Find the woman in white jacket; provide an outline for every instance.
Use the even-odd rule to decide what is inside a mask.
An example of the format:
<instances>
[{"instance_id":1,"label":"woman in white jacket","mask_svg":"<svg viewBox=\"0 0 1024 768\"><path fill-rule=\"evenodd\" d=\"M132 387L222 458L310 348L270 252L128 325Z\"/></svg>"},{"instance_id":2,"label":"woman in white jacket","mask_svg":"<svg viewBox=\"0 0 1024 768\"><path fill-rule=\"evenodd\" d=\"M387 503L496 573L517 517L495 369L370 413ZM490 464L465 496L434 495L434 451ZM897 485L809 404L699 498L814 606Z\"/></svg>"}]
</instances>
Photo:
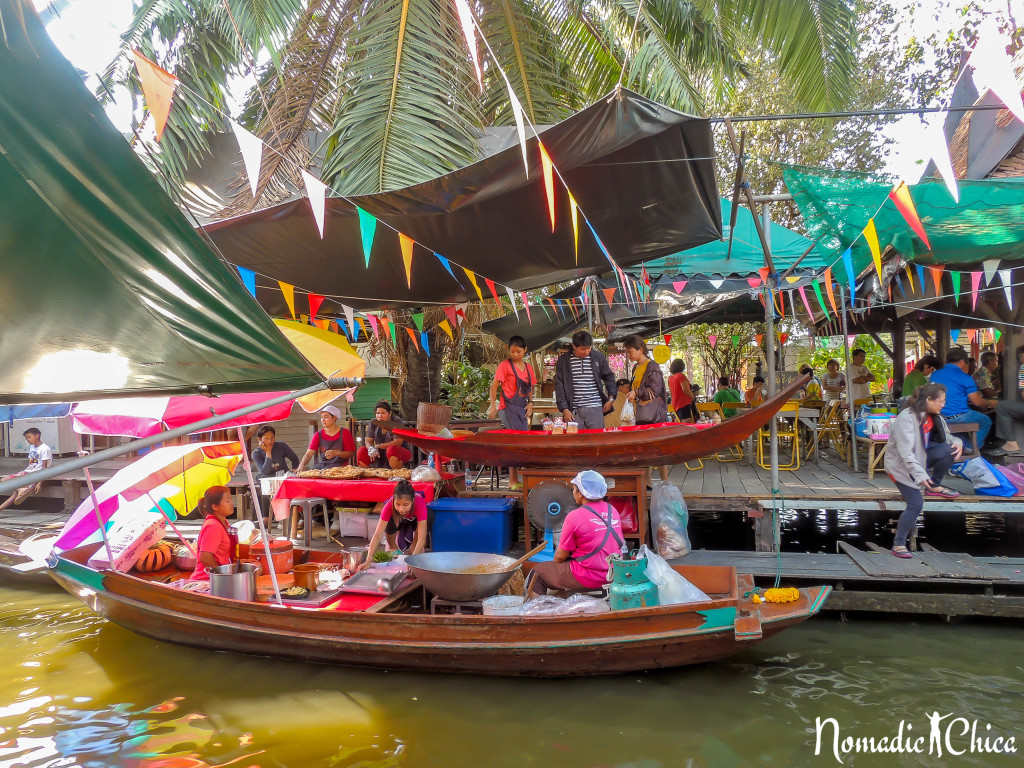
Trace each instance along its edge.
<instances>
[{"instance_id":1,"label":"woman in white jacket","mask_svg":"<svg viewBox=\"0 0 1024 768\"><path fill-rule=\"evenodd\" d=\"M942 487L941 481L953 463L959 459L962 452L962 441L952 435L940 413L946 401L946 388L940 384L926 384L921 386L909 400L907 406L896 418L891 428L884 464L886 472L896 485L907 504L898 521L892 554L903 559L913 558L906 545L908 537L923 507L923 494L952 499L959 495L956 491Z\"/></svg>"}]
</instances>

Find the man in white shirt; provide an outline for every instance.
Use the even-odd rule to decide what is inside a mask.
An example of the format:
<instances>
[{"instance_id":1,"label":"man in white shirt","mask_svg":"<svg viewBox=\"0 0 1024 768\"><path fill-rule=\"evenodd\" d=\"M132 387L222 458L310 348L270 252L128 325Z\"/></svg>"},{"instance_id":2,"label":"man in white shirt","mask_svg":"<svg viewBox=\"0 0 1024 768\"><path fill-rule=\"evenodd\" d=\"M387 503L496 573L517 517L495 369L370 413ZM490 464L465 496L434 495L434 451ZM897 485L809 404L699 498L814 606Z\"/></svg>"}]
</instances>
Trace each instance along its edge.
<instances>
[{"instance_id":1,"label":"man in white shirt","mask_svg":"<svg viewBox=\"0 0 1024 768\"><path fill-rule=\"evenodd\" d=\"M870 383L875 381L875 377L865 365L866 354L863 349L855 349L851 355L851 364L847 372L847 379L854 401L862 400L871 398Z\"/></svg>"},{"instance_id":2,"label":"man in white shirt","mask_svg":"<svg viewBox=\"0 0 1024 768\"><path fill-rule=\"evenodd\" d=\"M52 450L41 439L41 433L39 429L31 427L22 434L31 447L28 456L29 463L25 470L2 478L4 480L22 476L41 470L49 466L52 461ZM18 505L26 498L40 489L40 482L20 488L0 505L0 512L12 505Z\"/></svg>"}]
</instances>

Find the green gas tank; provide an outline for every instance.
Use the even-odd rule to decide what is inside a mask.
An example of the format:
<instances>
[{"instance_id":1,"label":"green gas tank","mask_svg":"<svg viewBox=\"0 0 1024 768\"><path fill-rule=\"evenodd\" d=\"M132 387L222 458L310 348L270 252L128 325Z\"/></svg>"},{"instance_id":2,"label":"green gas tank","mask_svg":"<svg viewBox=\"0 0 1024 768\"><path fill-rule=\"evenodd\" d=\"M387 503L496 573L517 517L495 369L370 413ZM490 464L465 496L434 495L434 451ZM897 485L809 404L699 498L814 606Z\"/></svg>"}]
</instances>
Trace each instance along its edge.
<instances>
[{"instance_id":1,"label":"green gas tank","mask_svg":"<svg viewBox=\"0 0 1024 768\"><path fill-rule=\"evenodd\" d=\"M647 557L625 558L619 555L613 555L609 560L612 570L612 580L609 590L610 606L612 610L618 610L657 606L660 604L657 586L646 575Z\"/></svg>"}]
</instances>

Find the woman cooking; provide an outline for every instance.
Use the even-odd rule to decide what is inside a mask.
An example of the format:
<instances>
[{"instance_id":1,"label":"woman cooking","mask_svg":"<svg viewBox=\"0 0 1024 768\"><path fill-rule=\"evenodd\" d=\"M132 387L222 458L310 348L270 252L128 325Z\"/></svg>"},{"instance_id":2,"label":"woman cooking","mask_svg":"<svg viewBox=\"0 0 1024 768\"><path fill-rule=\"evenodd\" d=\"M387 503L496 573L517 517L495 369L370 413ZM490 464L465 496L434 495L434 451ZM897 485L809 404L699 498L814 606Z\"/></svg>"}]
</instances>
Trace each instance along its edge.
<instances>
[{"instance_id":1,"label":"woman cooking","mask_svg":"<svg viewBox=\"0 0 1024 768\"><path fill-rule=\"evenodd\" d=\"M421 554L424 550L426 541L428 510L423 497L415 493L413 486L408 480L401 480L396 483L392 498L387 501L381 511L380 519L371 537L365 561L359 566L358 570L363 570L371 565L378 548L382 534L386 537L388 548L392 550L400 550L408 554Z\"/></svg>"},{"instance_id":2,"label":"woman cooking","mask_svg":"<svg viewBox=\"0 0 1024 768\"><path fill-rule=\"evenodd\" d=\"M196 548L198 555L196 567L191 576L192 580L210 580L208 569L228 564L232 561L231 543L229 538L227 518L233 514L234 506L231 494L227 487L218 485L208 489L199 505L200 511L206 516L198 537Z\"/></svg>"},{"instance_id":3,"label":"woman cooking","mask_svg":"<svg viewBox=\"0 0 1024 768\"><path fill-rule=\"evenodd\" d=\"M342 414L337 407L329 405L323 408L320 414L322 429L316 432L300 462L297 471L303 472L311 460L316 457L313 469L323 469L343 466L355 453L355 444L351 432L337 424Z\"/></svg>"},{"instance_id":4,"label":"woman cooking","mask_svg":"<svg viewBox=\"0 0 1024 768\"><path fill-rule=\"evenodd\" d=\"M630 390L626 399L634 405L635 421L637 426L663 423L668 421L665 385L661 369L650 357L644 339L638 335L634 334L627 337L623 343L628 360L635 365L630 380ZM669 465L658 466L660 478L664 481L668 481Z\"/></svg>"},{"instance_id":5,"label":"woman cooking","mask_svg":"<svg viewBox=\"0 0 1024 768\"><path fill-rule=\"evenodd\" d=\"M536 379L533 367L523 360L527 350L526 341L522 336L516 335L509 339L509 358L498 365L490 387L488 415L491 419L497 414L504 429L529 431L533 408L532 401ZM518 480L517 469L513 467L509 469L509 490L517 490L522 487ZM500 396L496 402L495 398L500 387Z\"/></svg>"}]
</instances>

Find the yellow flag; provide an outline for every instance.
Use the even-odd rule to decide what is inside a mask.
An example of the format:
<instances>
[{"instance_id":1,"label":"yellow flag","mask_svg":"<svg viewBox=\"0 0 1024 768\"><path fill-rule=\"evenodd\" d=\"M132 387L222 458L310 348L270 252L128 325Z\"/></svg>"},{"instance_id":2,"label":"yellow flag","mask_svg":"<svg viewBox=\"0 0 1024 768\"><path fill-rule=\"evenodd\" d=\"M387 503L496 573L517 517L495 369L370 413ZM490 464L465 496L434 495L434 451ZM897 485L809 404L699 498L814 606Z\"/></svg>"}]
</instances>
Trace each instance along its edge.
<instances>
[{"instance_id":1,"label":"yellow flag","mask_svg":"<svg viewBox=\"0 0 1024 768\"><path fill-rule=\"evenodd\" d=\"M441 320L439 324L441 328L449 337L453 342L453 335L451 327L448 320Z\"/></svg>"},{"instance_id":2,"label":"yellow flag","mask_svg":"<svg viewBox=\"0 0 1024 768\"><path fill-rule=\"evenodd\" d=\"M290 312L292 319L296 319L294 300L294 286L280 281L278 281L281 290Z\"/></svg>"},{"instance_id":3,"label":"yellow flag","mask_svg":"<svg viewBox=\"0 0 1024 768\"><path fill-rule=\"evenodd\" d=\"M787 275L786 280L789 284L794 284L800 280L801 278L798 276L788 276Z\"/></svg>"},{"instance_id":4,"label":"yellow flag","mask_svg":"<svg viewBox=\"0 0 1024 768\"><path fill-rule=\"evenodd\" d=\"M475 290L478 296L480 301L483 302L482 292L477 282L477 279L475 273L468 269L464 267L463 268L467 276Z\"/></svg>"},{"instance_id":5,"label":"yellow flag","mask_svg":"<svg viewBox=\"0 0 1024 768\"><path fill-rule=\"evenodd\" d=\"M407 279L407 284L411 289L411 267L414 243L412 239L401 233L399 233L400 242Z\"/></svg>"},{"instance_id":6,"label":"yellow flag","mask_svg":"<svg viewBox=\"0 0 1024 768\"><path fill-rule=\"evenodd\" d=\"M134 61L139 75L145 101L154 119L154 125L157 142L161 139L169 113L175 89L179 80L174 76L161 68L144 56L138 50L132 50Z\"/></svg>"},{"instance_id":7,"label":"yellow flag","mask_svg":"<svg viewBox=\"0 0 1024 768\"><path fill-rule=\"evenodd\" d=\"M570 191L568 195L574 235L574 242L575 262L578 266L578 205Z\"/></svg>"},{"instance_id":8,"label":"yellow flag","mask_svg":"<svg viewBox=\"0 0 1024 768\"><path fill-rule=\"evenodd\" d=\"M555 200L555 193L553 181L553 163L543 143L538 140L538 145L541 157L543 181L547 200L551 225L551 232L555 231L556 223Z\"/></svg>"},{"instance_id":9,"label":"yellow flag","mask_svg":"<svg viewBox=\"0 0 1024 768\"><path fill-rule=\"evenodd\" d=\"M876 229L873 218L869 221L863 232L872 254L873 260L880 280L882 276L882 271L881 256Z\"/></svg>"}]
</instances>

